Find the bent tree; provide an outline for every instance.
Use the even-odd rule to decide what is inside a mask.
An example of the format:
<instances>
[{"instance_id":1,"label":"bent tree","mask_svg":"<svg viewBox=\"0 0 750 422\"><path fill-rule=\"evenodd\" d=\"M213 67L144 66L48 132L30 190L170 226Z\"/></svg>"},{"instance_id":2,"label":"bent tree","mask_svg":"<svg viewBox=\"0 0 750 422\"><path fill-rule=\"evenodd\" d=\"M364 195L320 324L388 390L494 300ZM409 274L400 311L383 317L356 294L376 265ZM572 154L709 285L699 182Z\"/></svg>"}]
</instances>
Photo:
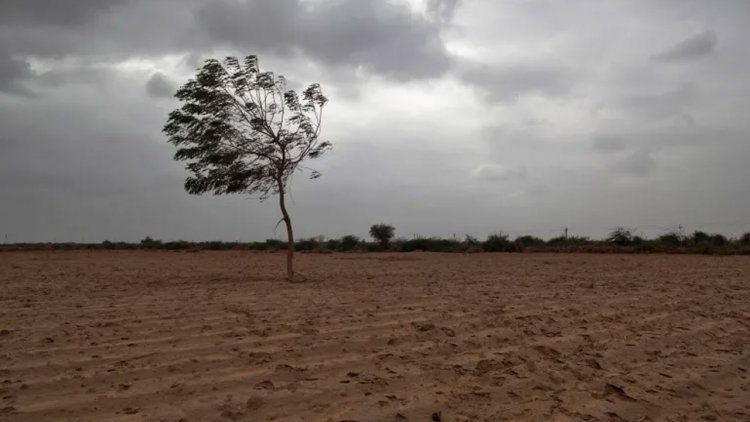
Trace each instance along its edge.
<instances>
[{"instance_id":1,"label":"bent tree","mask_svg":"<svg viewBox=\"0 0 750 422\"><path fill-rule=\"evenodd\" d=\"M241 61L234 57L228 57L223 62L213 59L206 61L195 77L179 88L174 96L183 102L182 107L171 112L163 130L176 147L175 160L188 162L186 168L190 173L184 185L187 192L196 195L211 192L215 195L241 193L260 196L261 201L278 194L280 209L287 233L287 279L294 282L295 274L293 269L294 241L292 222L285 202L292 176L305 160L319 157L331 148L330 142L319 142L323 108L328 101L318 84L312 84L299 95L294 90L287 90L284 77L270 72L260 72L257 56L251 55ZM312 170L310 178L317 178L321 174Z\"/></svg>"}]
</instances>

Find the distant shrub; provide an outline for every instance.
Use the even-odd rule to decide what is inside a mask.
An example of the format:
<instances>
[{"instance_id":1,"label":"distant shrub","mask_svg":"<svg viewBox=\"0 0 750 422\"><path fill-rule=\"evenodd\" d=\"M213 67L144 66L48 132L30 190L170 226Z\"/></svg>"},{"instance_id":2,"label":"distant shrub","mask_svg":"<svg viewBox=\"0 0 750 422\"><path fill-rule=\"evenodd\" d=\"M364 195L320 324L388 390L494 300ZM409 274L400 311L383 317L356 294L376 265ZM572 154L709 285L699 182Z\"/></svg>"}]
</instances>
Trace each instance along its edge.
<instances>
[{"instance_id":1,"label":"distant shrub","mask_svg":"<svg viewBox=\"0 0 750 422\"><path fill-rule=\"evenodd\" d=\"M630 230L626 229L622 227L619 227L609 233L609 234L605 241L608 243L620 246L632 246L636 243L635 238ZM643 239L638 239L641 241Z\"/></svg>"},{"instance_id":2,"label":"distant shrub","mask_svg":"<svg viewBox=\"0 0 750 422\"><path fill-rule=\"evenodd\" d=\"M341 240L337 239L330 239L324 243L324 248L333 251L340 251L341 249Z\"/></svg>"},{"instance_id":3,"label":"distant shrub","mask_svg":"<svg viewBox=\"0 0 750 422\"><path fill-rule=\"evenodd\" d=\"M511 252L516 250L515 245L509 239L507 235L499 234L493 234L488 237L483 244L483 250L489 252Z\"/></svg>"},{"instance_id":4,"label":"distant shrub","mask_svg":"<svg viewBox=\"0 0 750 422\"><path fill-rule=\"evenodd\" d=\"M750 246L750 232L749 232L742 235L739 240L740 244L747 246Z\"/></svg>"},{"instance_id":5,"label":"distant shrub","mask_svg":"<svg viewBox=\"0 0 750 422\"><path fill-rule=\"evenodd\" d=\"M150 249L157 249L161 247L162 245L162 241L160 240L155 240L147 236L147 237L142 240L141 239L140 246L141 248Z\"/></svg>"},{"instance_id":6,"label":"distant shrub","mask_svg":"<svg viewBox=\"0 0 750 422\"><path fill-rule=\"evenodd\" d=\"M468 253L475 253L483 251L483 246L481 241L476 238L469 235L466 235L463 241L460 246L462 251Z\"/></svg>"},{"instance_id":7,"label":"distant shrub","mask_svg":"<svg viewBox=\"0 0 750 422\"><path fill-rule=\"evenodd\" d=\"M704 232L700 231L695 231L691 237L690 240L693 245L701 245L709 242L710 238L710 235Z\"/></svg>"},{"instance_id":8,"label":"distant shrub","mask_svg":"<svg viewBox=\"0 0 750 422\"><path fill-rule=\"evenodd\" d=\"M108 240L104 240L101 244L101 249L113 250L136 249L138 245L124 242L112 242ZM57 249L57 245L63 245L61 244L53 244L51 249Z\"/></svg>"},{"instance_id":9,"label":"distant shrub","mask_svg":"<svg viewBox=\"0 0 750 422\"><path fill-rule=\"evenodd\" d=\"M321 246L321 242L316 238L311 238L307 239L303 239L295 242L295 249L299 251L311 251L317 249Z\"/></svg>"},{"instance_id":10,"label":"distant shrub","mask_svg":"<svg viewBox=\"0 0 750 422\"><path fill-rule=\"evenodd\" d=\"M392 225L382 224L375 224L371 226L369 232L372 238L379 242L381 248L386 249L388 246L395 233L395 229Z\"/></svg>"},{"instance_id":11,"label":"distant shrub","mask_svg":"<svg viewBox=\"0 0 750 422\"><path fill-rule=\"evenodd\" d=\"M340 240L340 246L342 251L351 251L356 249L360 242L360 240L357 236L351 235L345 235Z\"/></svg>"},{"instance_id":12,"label":"distant shrub","mask_svg":"<svg viewBox=\"0 0 750 422\"><path fill-rule=\"evenodd\" d=\"M594 243L588 237L578 236L559 236L550 239L546 243L547 245L554 246L578 246L590 244Z\"/></svg>"},{"instance_id":13,"label":"distant shrub","mask_svg":"<svg viewBox=\"0 0 750 422\"><path fill-rule=\"evenodd\" d=\"M729 242L727 238L724 236L720 234L712 234L709 240L712 245L720 247L726 246Z\"/></svg>"},{"instance_id":14,"label":"distant shrub","mask_svg":"<svg viewBox=\"0 0 750 422\"><path fill-rule=\"evenodd\" d=\"M178 240L176 241L171 241L163 243L163 248L169 250L187 250L196 248L194 243L182 240Z\"/></svg>"},{"instance_id":15,"label":"distant shrub","mask_svg":"<svg viewBox=\"0 0 750 422\"><path fill-rule=\"evenodd\" d=\"M514 240L514 243L519 250L524 250L528 248L537 247L545 244L543 239L533 236L528 235L524 235L519 237Z\"/></svg>"},{"instance_id":16,"label":"distant shrub","mask_svg":"<svg viewBox=\"0 0 750 422\"><path fill-rule=\"evenodd\" d=\"M271 251L275 251L288 248L287 247L287 242L282 241L277 239L267 239L265 242L265 250Z\"/></svg>"},{"instance_id":17,"label":"distant shrub","mask_svg":"<svg viewBox=\"0 0 750 422\"><path fill-rule=\"evenodd\" d=\"M200 245L200 249L213 250L228 250L235 249L237 244L234 242L212 241L204 242Z\"/></svg>"},{"instance_id":18,"label":"distant shrub","mask_svg":"<svg viewBox=\"0 0 750 422\"><path fill-rule=\"evenodd\" d=\"M455 240L435 238L417 238L404 241L401 246L401 251L406 252L418 251L418 250L430 252L456 252L461 251L461 243Z\"/></svg>"},{"instance_id":19,"label":"distant shrub","mask_svg":"<svg viewBox=\"0 0 750 422\"><path fill-rule=\"evenodd\" d=\"M658 237L657 242L664 246L673 248L683 246L684 242L684 237L677 232L669 232Z\"/></svg>"}]
</instances>

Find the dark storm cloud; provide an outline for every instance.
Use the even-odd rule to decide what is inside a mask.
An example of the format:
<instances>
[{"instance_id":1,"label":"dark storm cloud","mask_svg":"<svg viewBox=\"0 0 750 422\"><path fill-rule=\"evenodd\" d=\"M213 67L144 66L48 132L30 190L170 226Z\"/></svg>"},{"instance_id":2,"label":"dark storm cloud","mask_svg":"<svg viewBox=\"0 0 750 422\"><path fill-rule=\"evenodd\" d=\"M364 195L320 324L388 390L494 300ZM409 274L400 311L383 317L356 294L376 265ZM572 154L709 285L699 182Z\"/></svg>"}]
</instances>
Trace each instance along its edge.
<instances>
[{"instance_id":1,"label":"dark storm cloud","mask_svg":"<svg viewBox=\"0 0 750 422\"><path fill-rule=\"evenodd\" d=\"M34 82L38 82L40 88L57 87L61 87L67 85L93 85L102 84L116 77L117 72L113 69L99 66L89 65L81 65L68 68L48 70L34 75Z\"/></svg>"},{"instance_id":2,"label":"dark storm cloud","mask_svg":"<svg viewBox=\"0 0 750 422\"><path fill-rule=\"evenodd\" d=\"M452 60L445 48L440 37L440 25L412 12L403 4L377 0L344 1L334 0L306 6L297 0L282 0L271 2L225 1L208 3L197 13L197 21L210 39L244 49L249 45L284 55L299 52L324 64L354 68L361 67L371 72L399 79L434 77L444 74L451 66Z\"/></svg>"},{"instance_id":3,"label":"dark storm cloud","mask_svg":"<svg viewBox=\"0 0 750 422\"><path fill-rule=\"evenodd\" d=\"M16 26L37 25L47 25L63 27L71 27L83 25L92 21L101 13L107 12L116 6L124 5L132 0L3 0L1 7L0 24L4 24Z\"/></svg>"},{"instance_id":4,"label":"dark storm cloud","mask_svg":"<svg viewBox=\"0 0 750 422\"><path fill-rule=\"evenodd\" d=\"M4 55L0 49L0 92L2 91L10 93L27 94L28 90L23 83L27 80L32 77L31 67L27 62L15 59L8 55Z\"/></svg>"},{"instance_id":5,"label":"dark storm cloud","mask_svg":"<svg viewBox=\"0 0 750 422\"><path fill-rule=\"evenodd\" d=\"M572 76L565 68L542 64L515 64L504 66L476 65L467 67L461 71L460 78L465 82L473 86L480 96L493 103L514 101L522 96L534 94L550 97L562 96L569 92L573 84Z\"/></svg>"},{"instance_id":6,"label":"dark storm cloud","mask_svg":"<svg viewBox=\"0 0 750 422\"><path fill-rule=\"evenodd\" d=\"M155 72L149 79L146 84L146 90L149 96L156 98L170 98L174 95L176 88L176 84L162 73L160 72Z\"/></svg>"},{"instance_id":7,"label":"dark storm cloud","mask_svg":"<svg viewBox=\"0 0 750 422\"><path fill-rule=\"evenodd\" d=\"M559 3L542 0L493 2L449 0L120 0L0 0L0 232L9 231L12 240L81 240L164 238L261 240L272 235L279 213L272 200L262 203L242 197L192 197L183 192L184 164L172 161L174 150L160 131L174 103L167 99L205 58L234 54L259 54L263 63L290 76L290 82L320 81L331 101L322 133L335 144L334 152L311 165L325 174L320 181L295 180L293 202L298 236L365 234L369 223L380 221L395 224L400 233L442 234L467 230L482 238L502 221L509 230L559 228L576 224L585 235L594 226L610 227L623 221L684 223L704 217L714 221L745 220L750 207L746 108L750 97L747 48L750 2L743 0L682 0L610 2L591 0Z\"/></svg>"},{"instance_id":8,"label":"dark storm cloud","mask_svg":"<svg viewBox=\"0 0 750 422\"><path fill-rule=\"evenodd\" d=\"M694 59L714 53L717 43L717 36L715 32L709 30L701 33L697 34L678 43L671 48L654 56L655 61L670 62Z\"/></svg>"},{"instance_id":9,"label":"dark storm cloud","mask_svg":"<svg viewBox=\"0 0 750 422\"><path fill-rule=\"evenodd\" d=\"M0 4L0 48L2 60L21 55L42 58L101 58L115 61L134 56L155 57L166 54L209 54L218 49L229 48L241 55L250 53L269 54L285 57L294 54L310 59L327 68L359 69L397 79L430 78L440 76L449 70L453 62L441 39L442 23L412 11L406 4L379 0L333 0L311 3L298 0L252 1L167 0L157 1L113 0L33 1L12 0ZM447 20L455 8L455 2L443 0L435 5L435 12Z\"/></svg>"}]
</instances>

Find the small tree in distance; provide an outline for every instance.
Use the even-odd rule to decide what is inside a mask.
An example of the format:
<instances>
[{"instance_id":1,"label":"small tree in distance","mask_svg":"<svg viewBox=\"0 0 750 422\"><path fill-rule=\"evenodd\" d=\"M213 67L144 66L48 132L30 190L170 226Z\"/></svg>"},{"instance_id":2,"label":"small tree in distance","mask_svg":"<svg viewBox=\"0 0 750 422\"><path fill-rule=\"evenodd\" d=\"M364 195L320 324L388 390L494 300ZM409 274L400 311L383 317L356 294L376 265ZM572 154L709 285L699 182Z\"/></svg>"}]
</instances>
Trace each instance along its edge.
<instances>
[{"instance_id":1,"label":"small tree in distance","mask_svg":"<svg viewBox=\"0 0 750 422\"><path fill-rule=\"evenodd\" d=\"M292 222L285 203L291 177L305 160L317 158L330 149L330 142L319 142L323 107L328 101L317 84L313 84L303 91L301 98L294 90L286 90L285 77L269 72L260 72L257 56L250 55L241 62L236 58L228 57L223 62L213 59L207 60L194 79L190 80L177 91L175 97L183 102L182 107L171 112L163 130L169 137L169 141L178 148L174 158L180 161L188 161L186 168L192 174L185 180L185 188L190 195L211 192L215 195L237 193L257 195L263 200L278 194L282 219L287 229L287 280L294 281L293 259L294 241ZM321 175L313 170L310 178L316 178Z\"/></svg>"},{"instance_id":2,"label":"small tree in distance","mask_svg":"<svg viewBox=\"0 0 750 422\"><path fill-rule=\"evenodd\" d=\"M394 237L395 231L395 227L385 224L375 224L370 227L369 233L375 240L379 242L380 246L385 249L389 246L390 240Z\"/></svg>"},{"instance_id":3,"label":"small tree in distance","mask_svg":"<svg viewBox=\"0 0 750 422\"><path fill-rule=\"evenodd\" d=\"M358 245L360 241L358 237L353 235L347 235L341 238L341 249L344 251L350 251L355 249Z\"/></svg>"}]
</instances>

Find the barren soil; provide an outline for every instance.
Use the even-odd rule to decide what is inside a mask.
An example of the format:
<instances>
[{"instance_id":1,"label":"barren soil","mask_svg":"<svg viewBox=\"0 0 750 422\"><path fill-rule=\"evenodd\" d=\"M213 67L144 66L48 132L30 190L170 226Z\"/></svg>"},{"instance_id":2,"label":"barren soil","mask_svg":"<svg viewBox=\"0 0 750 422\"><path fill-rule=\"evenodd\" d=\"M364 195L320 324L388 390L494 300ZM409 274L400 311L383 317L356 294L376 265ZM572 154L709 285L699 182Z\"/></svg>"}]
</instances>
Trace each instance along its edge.
<instances>
[{"instance_id":1,"label":"barren soil","mask_svg":"<svg viewBox=\"0 0 750 422\"><path fill-rule=\"evenodd\" d=\"M511 254L362 254L298 255L298 267L311 281L300 285L281 282L284 255L246 252L203 252L199 253L102 251L98 252L0 252L0 421L431 421L750 421L750 257Z\"/></svg>"}]
</instances>

